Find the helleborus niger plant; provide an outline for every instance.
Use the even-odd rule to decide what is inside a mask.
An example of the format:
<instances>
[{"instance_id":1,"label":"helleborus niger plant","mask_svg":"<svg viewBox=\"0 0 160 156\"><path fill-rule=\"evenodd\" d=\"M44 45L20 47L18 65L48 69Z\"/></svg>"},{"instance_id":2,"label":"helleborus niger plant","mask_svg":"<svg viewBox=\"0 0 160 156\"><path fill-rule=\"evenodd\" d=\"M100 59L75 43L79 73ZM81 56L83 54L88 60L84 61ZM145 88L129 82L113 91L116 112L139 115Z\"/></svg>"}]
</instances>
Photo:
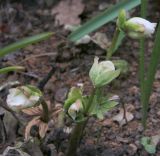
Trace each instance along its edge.
<instances>
[{"instance_id":1,"label":"helleborus niger plant","mask_svg":"<svg viewBox=\"0 0 160 156\"><path fill-rule=\"evenodd\" d=\"M127 65L126 61L122 60L115 60L111 61L113 53L117 47L117 43L119 42L119 37L124 34L134 39L140 39L143 37L151 37L155 30L157 24L149 22L145 19L139 17L135 17L127 19L125 10L121 10L118 17L115 32L109 49L107 49L107 60L99 62L99 58L95 56L94 62L89 72L89 76L91 80L93 85L93 89L88 96L83 94L83 88L72 88L68 95L68 97L64 105L64 109L66 113L76 124L71 136L68 149L67 148L66 156L76 156L76 150L82 135L85 127L90 116L94 116L100 119L103 119L105 113L116 106L118 102L109 99L113 99L103 94L103 88L110 83L119 76L119 75L127 70ZM123 70L124 68L125 66L125 70Z\"/></svg>"},{"instance_id":2,"label":"helleborus niger plant","mask_svg":"<svg viewBox=\"0 0 160 156\"><path fill-rule=\"evenodd\" d=\"M39 134L42 139L45 135L49 127L48 128L48 123L51 122L55 122L55 118L57 117L60 112L62 112L62 108L61 106L57 106L54 108L51 107L51 103L44 100L42 93L39 89L35 87L30 85L25 85L27 86L20 86L15 88L11 88L9 91L9 93L6 100L8 107L17 113L22 112L32 117L31 121L28 122L25 129L25 139L28 140L30 135L30 131L33 126L37 126L39 129Z\"/></svg>"},{"instance_id":3,"label":"helleborus niger plant","mask_svg":"<svg viewBox=\"0 0 160 156\"><path fill-rule=\"evenodd\" d=\"M66 113L76 124L75 128L72 133L70 140L69 147L67 151L67 156L72 156L76 154L76 149L80 140L81 136L89 118L89 117L94 116L100 119L103 119L105 113L115 107L118 103L110 98L112 97L107 97L103 92L103 88L119 76L120 72L119 68L118 70L117 70L112 62L113 61L104 61L98 62L100 58L96 57L95 56L94 62L90 70L89 75L93 85L93 89L90 95L84 95L83 91L83 87L72 87L70 91L64 105L64 109Z\"/></svg>"}]
</instances>

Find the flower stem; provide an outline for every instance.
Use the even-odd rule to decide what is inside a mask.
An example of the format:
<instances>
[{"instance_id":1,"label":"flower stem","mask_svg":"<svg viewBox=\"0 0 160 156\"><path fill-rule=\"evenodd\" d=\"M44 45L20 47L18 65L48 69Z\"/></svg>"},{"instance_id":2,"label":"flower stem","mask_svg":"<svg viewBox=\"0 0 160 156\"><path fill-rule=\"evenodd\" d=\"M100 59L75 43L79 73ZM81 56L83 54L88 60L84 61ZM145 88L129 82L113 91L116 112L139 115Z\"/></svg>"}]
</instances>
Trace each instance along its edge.
<instances>
[{"instance_id":1,"label":"flower stem","mask_svg":"<svg viewBox=\"0 0 160 156\"><path fill-rule=\"evenodd\" d=\"M76 154L77 148L80 142L84 129L87 123L88 119L86 119L86 120L76 124L73 130L69 141L69 145L66 153L66 156L76 156Z\"/></svg>"},{"instance_id":2,"label":"flower stem","mask_svg":"<svg viewBox=\"0 0 160 156\"><path fill-rule=\"evenodd\" d=\"M118 37L120 33L120 31L117 27L114 33L114 34L111 45L107 52L106 57L108 60L111 58L114 52L115 47L118 40Z\"/></svg>"},{"instance_id":3,"label":"flower stem","mask_svg":"<svg viewBox=\"0 0 160 156\"><path fill-rule=\"evenodd\" d=\"M88 116L85 120L76 124L73 130L69 141L69 145L67 149L66 156L76 156L76 154L77 148L80 142L81 138L83 134L83 132L88 121L89 117ZM91 106L92 105L96 90L97 89L93 89L93 90L88 103L86 108L84 114L87 115Z\"/></svg>"},{"instance_id":4,"label":"flower stem","mask_svg":"<svg viewBox=\"0 0 160 156\"><path fill-rule=\"evenodd\" d=\"M49 113L48 106L44 99L42 97L41 102L41 103L43 110L43 112L42 117L41 117L44 122L48 122L49 120Z\"/></svg>"},{"instance_id":5,"label":"flower stem","mask_svg":"<svg viewBox=\"0 0 160 156\"><path fill-rule=\"evenodd\" d=\"M87 113L88 113L91 106L93 102L94 97L96 92L96 89L94 88L89 99L89 101L87 105L84 113L87 115Z\"/></svg>"}]
</instances>

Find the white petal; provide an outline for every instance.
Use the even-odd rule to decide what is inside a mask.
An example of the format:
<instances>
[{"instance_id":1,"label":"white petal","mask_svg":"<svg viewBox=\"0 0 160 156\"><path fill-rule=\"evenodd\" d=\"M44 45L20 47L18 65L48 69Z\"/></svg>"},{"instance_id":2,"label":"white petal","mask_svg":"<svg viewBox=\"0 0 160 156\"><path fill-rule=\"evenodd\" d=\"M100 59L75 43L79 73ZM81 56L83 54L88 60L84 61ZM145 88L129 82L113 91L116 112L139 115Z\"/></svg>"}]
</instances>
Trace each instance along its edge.
<instances>
[{"instance_id":1,"label":"white petal","mask_svg":"<svg viewBox=\"0 0 160 156\"><path fill-rule=\"evenodd\" d=\"M103 61L98 64L101 66L102 70L108 71L112 71L116 69L115 68L114 64L110 61Z\"/></svg>"},{"instance_id":2,"label":"white petal","mask_svg":"<svg viewBox=\"0 0 160 156\"><path fill-rule=\"evenodd\" d=\"M19 109L24 108L26 108L30 102L28 100L23 94L20 94L16 96L13 96L13 94L9 94L7 97L7 102L8 108L9 106L12 110L17 111L19 111Z\"/></svg>"},{"instance_id":3,"label":"white petal","mask_svg":"<svg viewBox=\"0 0 160 156\"><path fill-rule=\"evenodd\" d=\"M70 106L69 111L78 111L76 112L80 111L81 107L82 109L82 104L80 100L78 99L79 100L75 100L77 101Z\"/></svg>"},{"instance_id":4,"label":"white petal","mask_svg":"<svg viewBox=\"0 0 160 156\"><path fill-rule=\"evenodd\" d=\"M70 110L78 111L78 107L77 107L76 103L75 103L71 105L69 109Z\"/></svg>"}]
</instances>

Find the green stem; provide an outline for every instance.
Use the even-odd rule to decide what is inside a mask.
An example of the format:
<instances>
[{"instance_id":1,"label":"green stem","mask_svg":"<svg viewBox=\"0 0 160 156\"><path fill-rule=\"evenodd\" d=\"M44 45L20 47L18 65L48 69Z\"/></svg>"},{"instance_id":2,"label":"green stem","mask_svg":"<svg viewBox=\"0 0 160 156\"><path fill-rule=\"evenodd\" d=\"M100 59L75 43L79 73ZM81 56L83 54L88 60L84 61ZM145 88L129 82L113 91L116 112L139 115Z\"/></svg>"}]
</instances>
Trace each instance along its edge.
<instances>
[{"instance_id":1,"label":"green stem","mask_svg":"<svg viewBox=\"0 0 160 156\"><path fill-rule=\"evenodd\" d=\"M43 112L42 117L41 117L44 122L48 122L49 120L49 113L48 106L44 99L42 97L41 102L41 103L43 110Z\"/></svg>"},{"instance_id":2,"label":"green stem","mask_svg":"<svg viewBox=\"0 0 160 156\"><path fill-rule=\"evenodd\" d=\"M106 57L108 60L112 57L112 55L114 52L115 47L118 40L118 37L120 33L120 31L117 27L114 33L114 34L111 45L107 52Z\"/></svg>"},{"instance_id":3,"label":"green stem","mask_svg":"<svg viewBox=\"0 0 160 156\"><path fill-rule=\"evenodd\" d=\"M88 119L87 119L84 121L76 124L73 130L69 141L69 145L66 153L66 156L76 156L77 146L78 148L83 132L85 127L87 123Z\"/></svg>"},{"instance_id":4,"label":"green stem","mask_svg":"<svg viewBox=\"0 0 160 156\"><path fill-rule=\"evenodd\" d=\"M92 92L88 103L85 110L84 114L87 114L88 113L91 106L93 102L93 101L96 91L95 87Z\"/></svg>"},{"instance_id":5,"label":"green stem","mask_svg":"<svg viewBox=\"0 0 160 156\"><path fill-rule=\"evenodd\" d=\"M145 54L144 56L145 50L145 40L143 37L140 41L140 60L139 58L140 66L140 86L141 96L142 112L142 123L144 128L146 128L147 113L148 107L148 100L146 103L145 96L145 62L144 64L145 60ZM141 0L141 16L142 18L146 18L147 12L147 0Z\"/></svg>"},{"instance_id":6,"label":"green stem","mask_svg":"<svg viewBox=\"0 0 160 156\"><path fill-rule=\"evenodd\" d=\"M89 118L88 116L87 119L83 121L76 124L73 130L69 141L69 145L67 149L66 156L76 156L76 154L77 148L80 142L81 138L83 134L83 132L85 128ZM93 89L93 90L88 103L84 113L85 114L87 115L91 106L92 105L96 90L97 89Z\"/></svg>"}]
</instances>

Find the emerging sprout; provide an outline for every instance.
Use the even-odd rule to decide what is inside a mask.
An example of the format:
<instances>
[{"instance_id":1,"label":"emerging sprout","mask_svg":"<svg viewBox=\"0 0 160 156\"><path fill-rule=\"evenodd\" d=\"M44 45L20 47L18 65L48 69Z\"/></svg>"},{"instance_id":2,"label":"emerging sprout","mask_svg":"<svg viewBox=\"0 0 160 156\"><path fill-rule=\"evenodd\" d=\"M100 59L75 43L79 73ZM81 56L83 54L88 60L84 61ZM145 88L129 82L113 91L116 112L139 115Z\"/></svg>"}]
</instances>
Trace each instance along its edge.
<instances>
[{"instance_id":1,"label":"emerging sprout","mask_svg":"<svg viewBox=\"0 0 160 156\"><path fill-rule=\"evenodd\" d=\"M30 85L26 85L28 86L22 86L15 88L10 89L9 92L8 96L7 97L7 103L8 107L15 111L21 111L19 110L23 109L27 108L32 107L39 101L41 96L42 96L41 91L36 88Z\"/></svg>"}]
</instances>

